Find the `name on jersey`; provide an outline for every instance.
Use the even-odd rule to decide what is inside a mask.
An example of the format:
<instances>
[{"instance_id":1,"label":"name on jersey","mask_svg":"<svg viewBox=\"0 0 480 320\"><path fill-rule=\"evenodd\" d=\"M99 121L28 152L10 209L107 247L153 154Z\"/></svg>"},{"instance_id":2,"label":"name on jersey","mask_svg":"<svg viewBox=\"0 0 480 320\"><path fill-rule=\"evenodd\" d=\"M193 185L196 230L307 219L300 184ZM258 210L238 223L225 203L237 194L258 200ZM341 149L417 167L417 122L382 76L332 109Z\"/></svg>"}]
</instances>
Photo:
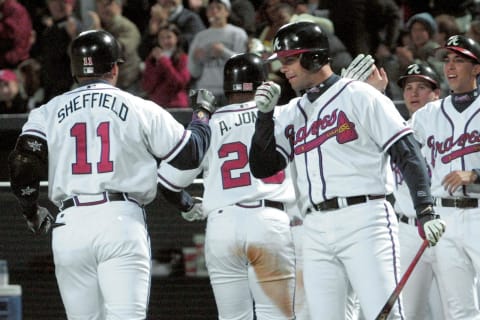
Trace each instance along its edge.
<instances>
[{"instance_id":1,"label":"name on jersey","mask_svg":"<svg viewBox=\"0 0 480 320\"><path fill-rule=\"evenodd\" d=\"M233 128L241 126L247 124L255 123L257 118L257 114L256 111L247 111L239 113L237 115L236 121L232 124L230 124L224 121L223 120L219 121L220 135L222 136Z\"/></svg>"},{"instance_id":2,"label":"name on jersey","mask_svg":"<svg viewBox=\"0 0 480 320\"><path fill-rule=\"evenodd\" d=\"M358 135L355 129L355 124L349 120L344 112L335 109L332 113L320 118L312 123L309 127L305 126L299 128L295 131L294 125L287 126L285 130L285 135L293 145L295 154L300 154L308 152L319 147L329 139L335 137L338 144L343 144L357 139Z\"/></svg>"},{"instance_id":3,"label":"name on jersey","mask_svg":"<svg viewBox=\"0 0 480 320\"><path fill-rule=\"evenodd\" d=\"M446 164L452 161L465 155L473 153L480 152L480 134L478 130L473 130L470 132L466 132L460 135L456 140L451 136L447 138L443 141L436 141L433 135L428 137L427 141L427 145L430 150L431 154L431 164L434 168L435 164L435 160L438 155L443 155L440 159L443 164ZM452 151L453 148L457 148L456 150Z\"/></svg>"},{"instance_id":4,"label":"name on jersey","mask_svg":"<svg viewBox=\"0 0 480 320\"><path fill-rule=\"evenodd\" d=\"M84 109L104 108L108 109L118 116L121 120L125 121L127 117L128 113L128 106L122 102L118 102L116 97L106 93L94 92L86 93L82 95L76 96L67 103L63 107L59 109L57 113L58 123L60 123L69 116L77 111Z\"/></svg>"}]
</instances>

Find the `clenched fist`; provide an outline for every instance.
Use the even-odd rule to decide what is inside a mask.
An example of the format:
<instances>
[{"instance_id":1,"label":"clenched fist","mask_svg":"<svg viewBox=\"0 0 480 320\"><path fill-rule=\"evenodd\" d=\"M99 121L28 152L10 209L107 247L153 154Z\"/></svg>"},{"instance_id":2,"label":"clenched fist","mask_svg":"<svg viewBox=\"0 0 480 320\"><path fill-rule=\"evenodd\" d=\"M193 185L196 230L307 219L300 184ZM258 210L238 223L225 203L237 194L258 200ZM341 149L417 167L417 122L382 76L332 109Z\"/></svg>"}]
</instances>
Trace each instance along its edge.
<instances>
[{"instance_id":1,"label":"clenched fist","mask_svg":"<svg viewBox=\"0 0 480 320\"><path fill-rule=\"evenodd\" d=\"M264 113L268 113L272 111L277 104L281 93L281 89L279 85L271 81L267 81L258 87L255 93L255 98L256 105L259 111Z\"/></svg>"}]
</instances>

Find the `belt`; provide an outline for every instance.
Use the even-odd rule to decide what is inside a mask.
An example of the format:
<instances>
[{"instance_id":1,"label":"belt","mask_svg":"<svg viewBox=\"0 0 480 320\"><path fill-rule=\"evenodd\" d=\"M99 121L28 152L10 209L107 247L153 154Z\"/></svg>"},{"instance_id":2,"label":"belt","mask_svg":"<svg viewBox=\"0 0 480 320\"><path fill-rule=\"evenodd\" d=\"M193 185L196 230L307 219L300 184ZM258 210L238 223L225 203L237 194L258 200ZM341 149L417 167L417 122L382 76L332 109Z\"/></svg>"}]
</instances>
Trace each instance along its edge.
<instances>
[{"instance_id":1,"label":"belt","mask_svg":"<svg viewBox=\"0 0 480 320\"><path fill-rule=\"evenodd\" d=\"M363 196L343 197L336 197L317 204L314 204L311 208L307 209L307 214L313 211L321 211L334 210L357 204L364 203L370 200L384 199L386 195L361 195Z\"/></svg>"},{"instance_id":2,"label":"belt","mask_svg":"<svg viewBox=\"0 0 480 320\"><path fill-rule=\"evenodd\" d=\"M478 198L452 198L454 199L446 198L436 198L435 201L435 205L437 206L446 207L467 208L477 208L478 206Z\"/></svg>"},{"instance_id":3,"label":"belt","mask_svg":"<svg viewBox=\"0 0 480 320\"><path fill-rule=\"evenodd\" d=\"M61 201L60 212L68 208L75 206L90 206L102 204L107 202L116 201L129 201L134 202L138 204L134 199L128 197L128 194L126 193L102 192L104 193L97 195L100 199L95 200L91 201L84 201L85 197L91 197L90 195L82 196L74 196L65 200Z\"/></svg>"},{"instance_id":4,"label":"belt","mask_svg":"<svg viewBox=\"0 0 480 320\"><path fill-rule=\"evenodd\" d=\"M397 217L399 221L410 225L417 226L418 226L418 222L417 218L413 217L409 217L403 214L399 213L397 213Z\"/></svg>"},{"instance_id":5,"label":"belt","mask_svg":"<svg viewBox=\"0 0 480 320\"><path fill-rule=\"evenodd\" d=\"M266 200L261 200L249 202L241 202L234 204L240 207L247 208L252 208L269 207L278 209L284 211L285 208L283 203L275 201L268 200L264 199Z\"/></svg>"}]
</instances>

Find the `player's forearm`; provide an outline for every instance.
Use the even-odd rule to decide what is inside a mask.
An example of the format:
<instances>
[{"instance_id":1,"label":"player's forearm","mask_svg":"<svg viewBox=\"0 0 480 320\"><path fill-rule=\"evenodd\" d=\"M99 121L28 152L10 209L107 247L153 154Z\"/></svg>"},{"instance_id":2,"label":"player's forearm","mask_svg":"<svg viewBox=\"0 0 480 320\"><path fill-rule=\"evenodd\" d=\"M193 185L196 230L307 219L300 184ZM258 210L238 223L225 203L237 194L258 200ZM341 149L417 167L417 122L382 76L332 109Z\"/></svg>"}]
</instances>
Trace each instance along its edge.
<instances>
[{"instance_id":1,"label":"player's forearm","mask_svg":"<svg viewBox=\"0 0 480 320\"><path fill-rule=\"evenodd\" d=\"M160 184L158 184L158 188L159 190L168 202L170 203L178 209L183 212L190 210L194 203L193 199L189 193L184 190L179 191L181 192L176 192L169 189Z\"/></svg>"},{"instance_id":2,"label":"player's forearm","mask_svg":"<svg viewBox=\"0 0 480 320\"><path fill-rule=\"evenodd\" d=\"M199 167L208 149L210 144L211 130L208 124L206 124L198 120L194 120L188 125L187 129L191 131L191 135L189 140L179 153L169 163L174 167L180 170L190 170Z\"/></svg>"},{"instance_id":3,"label":"player's forearm","mask_svg":"<svg viewBox=\"0 0 480 320\"><path fill-rule=\"evenodd\" d=\"M265 178L273 175L286 167L286 163L283 157L276 149L276 144L274 134L273 110L272 112L266 114L258 111L258 117L255 126L255 132L252 138L252 142L249 154L249 163L252 174L257 178Z\"/></svg>"},{"instance_id":4,"label":"player's forearm","mask_svg":"<svg viewBox=\"0 0 480 320\"><path fill-rule=\"evenodd\" d=\"M433 199L430 190L430 180L425 161L420 151L418 144L411 133L393 144L389 150L392 160L398 167L402 173L405 180L408 186L412 200L416 209L425 207L425 206L433 204Z\"/></svg>"}]
</instances>

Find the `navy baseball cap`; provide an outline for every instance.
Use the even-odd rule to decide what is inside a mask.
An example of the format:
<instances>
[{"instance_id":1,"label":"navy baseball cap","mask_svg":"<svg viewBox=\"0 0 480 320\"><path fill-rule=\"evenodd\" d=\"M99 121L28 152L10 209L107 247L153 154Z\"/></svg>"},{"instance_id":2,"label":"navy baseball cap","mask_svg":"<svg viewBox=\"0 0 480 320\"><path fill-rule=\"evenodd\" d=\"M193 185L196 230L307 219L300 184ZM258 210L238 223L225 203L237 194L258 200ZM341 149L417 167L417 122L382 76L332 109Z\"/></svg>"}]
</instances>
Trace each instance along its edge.
<instances>
[{"instance_id":1,"label":"navy baseball cap","mask_svg":"<svg viewBox=\"0 0 480 320\"><path fill-rule=\"evenodd\" d=\"M440 87L440 79L437 73L428 65L421 63L415 63L410 65L406 69L405 73L398 78L397 84L403 89L407 80L411 78L419 78L428 81L432 86L434 90Z\"/></svg>"},{"instance_id":2,"label":"navy baseball cap","mask_svg":"<svg viewBox=\"0 0 480 320\"><path fill-rule=\"evenodd\" d=\"M449 37L447 41L445 46L436 49L436 56L442 60L448 52L448 51L452 51L468 58L474 61L475 63L480 64L480 46L477 42L472 39L462 35L456 35Z\"/></svg>"}]
</instances>

